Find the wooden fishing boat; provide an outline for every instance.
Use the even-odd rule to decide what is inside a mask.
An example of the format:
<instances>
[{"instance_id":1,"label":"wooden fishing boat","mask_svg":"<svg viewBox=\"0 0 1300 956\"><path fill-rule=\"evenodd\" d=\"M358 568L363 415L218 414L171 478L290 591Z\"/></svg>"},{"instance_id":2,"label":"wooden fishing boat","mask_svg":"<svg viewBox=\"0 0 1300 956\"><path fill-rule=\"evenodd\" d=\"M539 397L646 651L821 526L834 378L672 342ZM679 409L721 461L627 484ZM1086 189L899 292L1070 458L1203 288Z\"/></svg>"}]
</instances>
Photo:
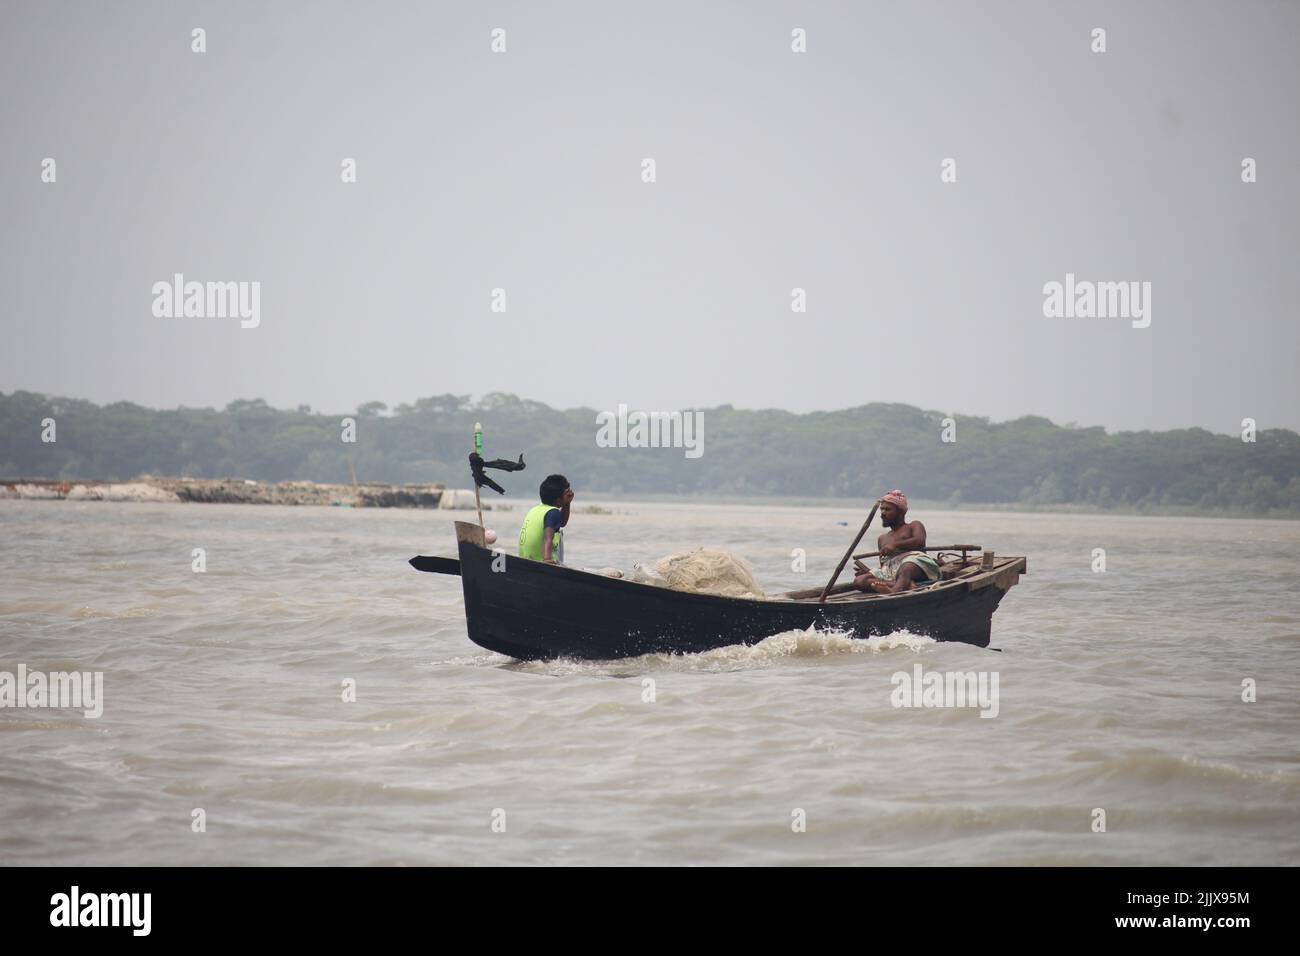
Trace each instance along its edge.
<instances>
[{"instance_id":1,"label":"wooden fishing boat","mask_svg":"<svg viewBox=\"0 0 1300 956\"><path fill-rule=\"evenodd\" d=\"M772 599L743 599L680 591L495 553L486 546L481 526L456 521L459 562L449 558L415 558L411 563L420 569L461 575L469 637L477 645L519 659L610 659L653 653L696 653L736 644L754 644L772 635L813 626L862 638L904 630L942 641L958 641L985 648L990 641L992 615L1005 594L1026 570L1026 558L964 553L942 563L942 580L895 596L863 593L850 584L790 592Z\"/></svg>"}]
</instances>

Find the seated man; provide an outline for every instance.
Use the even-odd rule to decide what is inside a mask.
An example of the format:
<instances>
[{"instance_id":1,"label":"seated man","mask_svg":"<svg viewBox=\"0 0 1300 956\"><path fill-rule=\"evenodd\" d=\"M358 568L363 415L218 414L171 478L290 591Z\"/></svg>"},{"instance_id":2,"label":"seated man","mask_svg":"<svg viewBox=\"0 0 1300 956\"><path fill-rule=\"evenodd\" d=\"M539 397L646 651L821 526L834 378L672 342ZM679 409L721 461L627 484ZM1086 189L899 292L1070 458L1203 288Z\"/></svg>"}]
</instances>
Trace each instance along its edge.
<instances>
[{"instance_id":1,"label":"seated man","mask_svg":"<svg viewBox=\"0 0 1300 956\"><path fill-rule=\"evenodd\" d=\"M542 503L533 507L526 515L520 532L518 553L520 557L548 563L562 563L562 528L567 525L570 514L570 503L575 495L563 475L550 475L540 484L539 495Z\"/></svg>"},{"instance_id":2,"label":"seated man","mask_svg":"<svg viewBox=\"0 0 1300 956\"><path fill-rule=\"evenodd\" d=\"M855 576L854 583L859 589L884 594L898 593L909 590L916 585L940 580L939 566L933 558L921 551L926 545L926 530L920 521L906 522L905 517L908 505L905 495L897 488L881 498L880 511L882 522L889 530L877 539L881 569L861 572Z\"/></svg>"}]
</instances>

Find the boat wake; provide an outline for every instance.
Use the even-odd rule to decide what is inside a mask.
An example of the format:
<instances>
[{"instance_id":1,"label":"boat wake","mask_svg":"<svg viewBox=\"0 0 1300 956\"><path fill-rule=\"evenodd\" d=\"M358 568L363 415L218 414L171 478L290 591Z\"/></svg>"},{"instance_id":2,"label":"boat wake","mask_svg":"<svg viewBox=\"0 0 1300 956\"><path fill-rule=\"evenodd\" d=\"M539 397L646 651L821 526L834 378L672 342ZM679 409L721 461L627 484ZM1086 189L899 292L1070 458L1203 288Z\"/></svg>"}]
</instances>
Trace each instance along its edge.
<instances>
[{"instance_id":1,"label":"boat wake","mask_svg":"<svg viewBox=\"0 0 1300 956\"><path fill-rule=\"evenodd\" d=\"M738 651L745 652L757 659L778 659L786 657L813 657L852 654L876 654L901 648L918 653L937 642L931 638L904 630L865 639L854 638L844 631L810 629L774 635L752 646L740 645L687 656L706 658L712 655Z\"/></svg>"},{"instance_id":2,"label":"boat wake","mask_svg":"<svg viewBox=\"0 0 1300 956\"><path fill-rule=\"evenodd\" d=\"M492 652L435 662L439 666L494 666L525 673L549 676L586 675L590 676L637 677L649 672L715 672L738 671L772 666L791 659L840 658L851 655L875 655L893 651L913 654L922 653L937 643L931 638L904 631L863 639L853 638L847 632L811 628L775 634L752 645L738 644L691 654L656 653L609 661L593 661L565 658L546 661L518 661Z\"/></svg>"}]
</instances>

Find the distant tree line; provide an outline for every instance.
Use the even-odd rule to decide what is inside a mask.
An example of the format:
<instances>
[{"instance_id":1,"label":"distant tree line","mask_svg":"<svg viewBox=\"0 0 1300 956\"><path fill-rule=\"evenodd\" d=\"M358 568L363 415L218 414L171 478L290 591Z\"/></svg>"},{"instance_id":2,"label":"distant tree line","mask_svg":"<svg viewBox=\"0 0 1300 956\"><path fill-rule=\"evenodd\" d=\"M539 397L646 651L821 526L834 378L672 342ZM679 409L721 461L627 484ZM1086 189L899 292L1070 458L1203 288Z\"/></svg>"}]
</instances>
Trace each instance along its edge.
<instances>
[{"instance_id":1,"label":"distant tree line","mask_svg":"<svg viewBox=\"0 0 1300 956\"><path fill-rule=\"evenodd\" d=\"M1179 510L1300 517L1300 435L1285 429L1260 430L1254 443L1200 429L1107 433L1101 427L1060 426L1034 416L996 423L980 417L955 416L955 442L941 442L945 414L900 404L872 404L840 411L799 414L776 410L703 409L703 455L688 459L681 448L599 448L596 409L559 409L506 394L434 396L391 408L377 401L340 415L273 408L260 399L234 401L225 408L154 410L126 402L105 405L20 391L0 396L0 478L127 479L142 474L343 482L350 480L349 459L361 481L469 484L468 461L474 421L484 422L486 458L525 456L529 468L522 474L495 473L511 493L530 496L546 473L561 471L586 492L866 498L899 486L913 498L962 504L1078 505L1146 511ZM355 419L355 443L341 441L345 416ZM56 442L41 441L44 419L55 419Z\"/></svg>"}]
</instances>

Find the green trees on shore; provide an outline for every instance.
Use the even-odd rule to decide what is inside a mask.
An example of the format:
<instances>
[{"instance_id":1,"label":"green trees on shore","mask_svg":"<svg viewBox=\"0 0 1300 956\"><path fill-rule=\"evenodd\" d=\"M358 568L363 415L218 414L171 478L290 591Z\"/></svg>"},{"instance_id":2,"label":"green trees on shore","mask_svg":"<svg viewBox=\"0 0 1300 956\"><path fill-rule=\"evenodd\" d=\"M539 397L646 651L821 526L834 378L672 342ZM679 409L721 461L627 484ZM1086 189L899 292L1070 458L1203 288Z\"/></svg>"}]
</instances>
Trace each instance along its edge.
<instances>
[{"instance_id":1,"label":"green trees on shore","mask_svg":"<svg viewBox=\"0 0 1300 956\"><path fill-rule=\"evenodd\" d=\"M530 470L503 482L512 493L528 494L547 472L561 471L586 492L865 497L899 486L914 498L964 504L1009 504L1300 516L1300 436L1288 430L1262 429L1254 443L1200 429L1108 434L1103 429L1060 426L1037 416L995 423L985 418L955 415L956 442L941 442L945 414L904 405L877 403L840 411L797 414L776 410L703 409L703 455L688 459L681 448L607 448L596 445L596 409L561 410L496 392L473 402L469 396L437 395L390 409L379 401L337 414L274 409L260 399L234 401L224 409L151 410L130 403L96 404L20 391L0 396L0 478L126 479L141 474L348 482L350 457L361 481L467 483L473 423L484 422L487 458L525 455ZM356 443L340 440L345 416L356 419ZM42 420L57 422L57 441L42 442Z\"/></svg>"}]
</instances>

